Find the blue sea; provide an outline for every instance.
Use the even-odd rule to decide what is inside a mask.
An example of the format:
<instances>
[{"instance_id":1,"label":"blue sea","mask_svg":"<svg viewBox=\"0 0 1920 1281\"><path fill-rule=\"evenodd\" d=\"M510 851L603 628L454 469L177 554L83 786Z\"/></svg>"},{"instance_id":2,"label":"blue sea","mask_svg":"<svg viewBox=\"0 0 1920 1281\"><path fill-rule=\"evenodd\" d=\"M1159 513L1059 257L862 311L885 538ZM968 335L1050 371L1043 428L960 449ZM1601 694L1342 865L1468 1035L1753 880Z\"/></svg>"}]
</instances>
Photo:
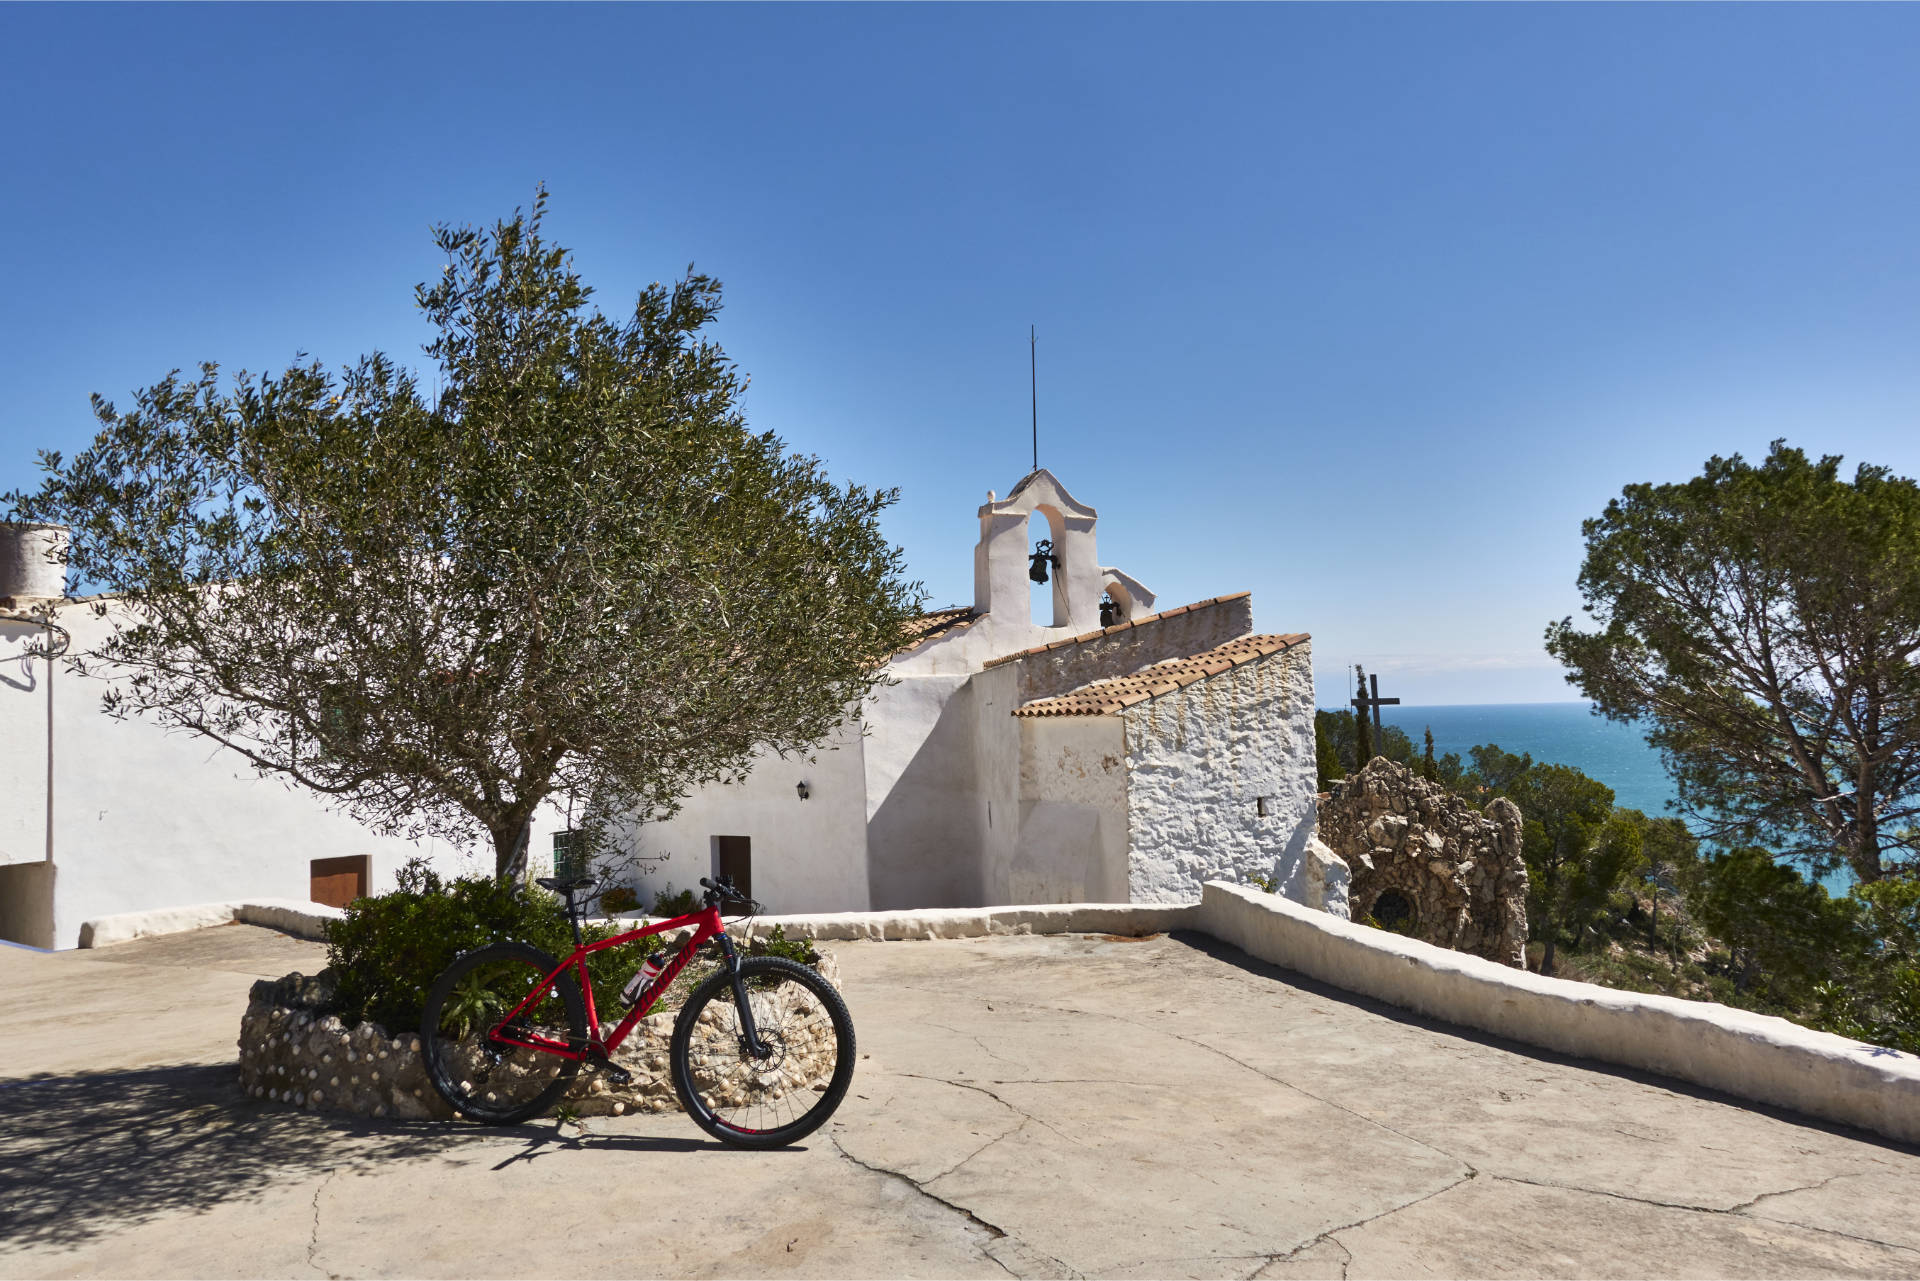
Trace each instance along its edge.
<instances>
[{"instance_id":1,"label":"blue sea","mask_svg":"<svg viewBox=\"0 0 1920 1281\"><path fill-rule=\"evenodd\" d=\"M1616 805L1637 809L1655 817L1668 814L1677 793L1656 751L1645 743L1641 727L1612 722L1591 714L1588 702L1384 707L1381 718L1408 733L1418 751L1427 727L1433 731L1436 755L1455 752L1466 762L1471 746L1492 743L1511 753L1528 753L1535 761L1570 765L1614 789ZM1851 873L1839 872L1823 880L1831 894L1844 894L1851 883Z\"/></svg>"},{"instance_id":2,"label":"blue sea","mask_svg":"<svg viewBox=\"0 0 1920 1281\"><path fill-rule=\"evenodd\" d=\"M1615 804L1658 816L1666 814L1676 792L1655 750L1646 745L1639 726L1615 723L1590 714L1588 702L1543 703L1382 708L1382 719L1407 733L1418 751L1427 727L1433 731L1436 755L1454 751L1466 762L1471 746L1493 743L1512 753L1528 753L1535 761L1569 765L1608 785L1615 791Z\"/></svg>"}]
</instances>

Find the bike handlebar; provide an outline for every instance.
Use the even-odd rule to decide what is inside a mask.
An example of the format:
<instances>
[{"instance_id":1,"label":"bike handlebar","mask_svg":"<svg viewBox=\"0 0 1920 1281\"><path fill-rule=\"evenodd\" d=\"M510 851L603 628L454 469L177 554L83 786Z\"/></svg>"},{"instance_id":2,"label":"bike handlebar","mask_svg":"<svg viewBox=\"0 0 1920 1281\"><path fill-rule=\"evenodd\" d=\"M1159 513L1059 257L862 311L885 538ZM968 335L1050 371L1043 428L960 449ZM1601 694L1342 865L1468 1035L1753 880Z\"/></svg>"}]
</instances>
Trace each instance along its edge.
<instances>
[{"instance_id":1,"label":"bike handlebar","mask_svg":"<svg viewBox=\"0 0 1920 1281\"><path fill-rule=\"evenodd\" d=\"M725 900L729 900L746 905L757 912L761 904L741 892L728 877L723 876L716 879L699 878L699 884L705 891L704 900L707 905L714 906Z\"/></svg>"}]
</instances>

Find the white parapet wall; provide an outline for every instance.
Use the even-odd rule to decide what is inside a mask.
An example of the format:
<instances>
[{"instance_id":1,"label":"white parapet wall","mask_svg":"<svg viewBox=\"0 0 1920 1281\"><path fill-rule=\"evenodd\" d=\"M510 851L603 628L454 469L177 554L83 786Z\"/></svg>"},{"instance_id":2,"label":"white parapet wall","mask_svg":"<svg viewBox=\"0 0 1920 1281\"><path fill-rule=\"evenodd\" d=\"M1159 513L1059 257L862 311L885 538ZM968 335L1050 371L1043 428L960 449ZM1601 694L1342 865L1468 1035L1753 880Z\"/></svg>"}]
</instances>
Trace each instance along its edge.
<instances>
[{"instance_id":1,"label":"white parapet wall","mask_svg":"<svg viewBox=\"0 0 1920 1281\"><path fill-rule=\"evenodd\" d=\"M275 929L300 938L323 941L328 923L345 918L342 910L310 902L266 898L253 900L218 902L116 914L87 920L81 925L78 945L82 948L102 947L143 937L167 934L236 922Z\"/></svg>"},{"instance_id":2,"label":"white parapet wall","mask_svg":"<svg viewBox=\"0 0 1920 1281\"><path fill-rule=\"evenodd\" d=\"M1099 933L1134 936L1197 928L1199 905L1111 904L1049 904L984 908L908 910L884 912L798 915L756 918L749 933L762 937L777 925L788 938L820 940L912 940L951 939L1017 934Z\"/></svg>"},{"instance_id":3,"label":"white parapet wall","mask_svg":"<svg viewBox=\"0 0 1920 1281\"><path fill-rule=\"evenodd\" d=\"M1562 1053L1650 1071L1911 1142L1920 1142L1920 1058L1714 1003L1626 992L1535 974L1333 917L1269 894L1220 881L1205 884L1198 928L1250 955L1341 988L1432 1017Z\"/></svg>"}]
</instances>

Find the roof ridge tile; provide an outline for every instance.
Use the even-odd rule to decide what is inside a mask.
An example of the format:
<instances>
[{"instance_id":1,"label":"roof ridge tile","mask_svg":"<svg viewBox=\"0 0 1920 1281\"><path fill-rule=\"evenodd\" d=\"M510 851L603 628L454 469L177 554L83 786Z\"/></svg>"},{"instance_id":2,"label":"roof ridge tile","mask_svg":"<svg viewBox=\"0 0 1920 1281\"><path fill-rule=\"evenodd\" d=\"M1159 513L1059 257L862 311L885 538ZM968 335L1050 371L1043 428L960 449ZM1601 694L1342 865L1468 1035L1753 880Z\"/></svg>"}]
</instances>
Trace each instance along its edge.
<instances>
[{"instance_id":1,"label":"roof ridge tile","mask_svg":"<svg viewBox=\"0 0 1920 1281\"><path fill-rule=\"evenodd\" d=\"M1029 701L1012 711L1015 717L1106 715L1293 648L1311 639L1308 633L1252 634L1235 638L1194 656L1164 659L1125 674L1100 678L1063 693Z\"/></svg>"},{"instance_id":2,"label":"roof ridge tile","mask_svg":"<svg viewBox=\"0 0 1920 1281\"><path fill-rule=\"evenodd\" d=\"M982 668L989 668L1027 657L1113 635L1144 624L1171 619L1204 607L1249 597L1252 592L1243 590L1202 600L1115 624L1071 637L1048 642L987 660Z\"/></svg>"}]
</instances>

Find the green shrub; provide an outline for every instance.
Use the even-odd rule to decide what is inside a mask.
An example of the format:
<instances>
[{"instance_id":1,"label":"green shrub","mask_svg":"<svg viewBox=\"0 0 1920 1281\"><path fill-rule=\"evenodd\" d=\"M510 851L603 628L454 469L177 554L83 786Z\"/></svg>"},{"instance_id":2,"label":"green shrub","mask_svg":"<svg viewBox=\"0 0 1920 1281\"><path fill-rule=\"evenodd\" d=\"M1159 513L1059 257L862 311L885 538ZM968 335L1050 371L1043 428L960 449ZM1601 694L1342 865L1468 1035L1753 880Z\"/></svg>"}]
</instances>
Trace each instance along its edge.
<instances>
[{"instance_id":1,"label":"green shrub","mask_svg":"<svg viewBox=\"0 0 1920 1281\"><path fill-rule=\"evenodd\" d=\"M522 940L558 958L572 951L572 937L560 899L543 891L486 877L445 880L417 861L402 869L399 888L391 893L356 900L328 931L328 961L337 982L336 1011L348 1023L369 1019L392 1032L418 1027L428 988L455 958L466 951L499 941ZM642 962L650 941L623 944L595 954L589 967L596 1012L603 1021L620 1014L619 989ZM582 931L587 942L605 939L617 931L593 925Z\"/></svg>"},{"instance_id":2,"label":"green shrub","mask_svg":"<svg viewBox=\"0 0 1920 1281\"><path fill-rule=\"evenodd\" d=\"M651 915L660 918L670 918L692 914L700 906L694 893L691 889L672 892L670 886L655 894Z\"/></svg>"},{"instance_id":3,"label":"green shrub","mask_svg":"<svg viewBox=\"0 0 1920 1281\"><path fill-rule=\"evenodd\" d=\"M632 888L621 885L609 889L601 895L599 901L600 909L606 914L615 914L635 911L640 907L640 901L638 895Z\"/></svg>"},{"instance_id":4,"label":"green shrub","mask_svg":"<svg viewBox=\"0 0 1920 1281\"><path fill-rule=\"evenodd\" d=\"M356 900L328 930L328 960L338 985L333 1010L349 1023L370 1020L393 1032L418 1027L430 984L462 953L498 941L524 941L559 959L572 952L573 940L561 900L545 891L483 877L444 880L417 860L401 870L399 888L390 893ZM618 992L661 941L652 936L594 953L588 965L596 1016L604 1023L616 1021L626 1012ZM811 940L788 939L777 925L766 935L740 947L742 955L783 957L816 967L821 957ZM710 971L717 951L710 943L655 1008L670 1009ZM686 915L697 906L690 891L655 897L656 916ZM591 924L581 929L584 942L599 942L625 930ZM612 911L609 901L615 890L600 899Z\"/></svg>"}]
</instances>

